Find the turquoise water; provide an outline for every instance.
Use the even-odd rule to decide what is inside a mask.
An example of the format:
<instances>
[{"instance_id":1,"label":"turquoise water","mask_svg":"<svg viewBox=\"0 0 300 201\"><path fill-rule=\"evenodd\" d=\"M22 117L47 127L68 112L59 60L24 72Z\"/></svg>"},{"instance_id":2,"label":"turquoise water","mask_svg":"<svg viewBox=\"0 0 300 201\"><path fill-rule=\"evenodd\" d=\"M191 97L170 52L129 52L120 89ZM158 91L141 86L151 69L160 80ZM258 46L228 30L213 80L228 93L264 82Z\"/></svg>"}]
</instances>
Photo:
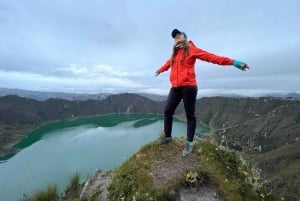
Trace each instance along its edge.
<instances>
[{"instance_id":1,"label":"turquoise water","mask_svg":"<svg viewBox=\"0 0 300 201\"><path fill-rule=\"evenodd\" d=\"M79 172L83 181L97 169L109 170L116 167L126 160L143 145L155 140L163 129L163 121L162 116L151 114L130 114L113 114L77 119L70 121L61 121L45 125L29 134L30 135L15 146L22 150L16 154L6 158L0 165L0 199L4 201L10 201L17 200L21 197L23 193L30 194L51 184L57 184L60 190L64 189L70 180L71 176ZM173 136L185 136L187 123L175 120L173 126ZM205 131L205 128L198 127L197 132Z\"/></svg>"}]
</instances>

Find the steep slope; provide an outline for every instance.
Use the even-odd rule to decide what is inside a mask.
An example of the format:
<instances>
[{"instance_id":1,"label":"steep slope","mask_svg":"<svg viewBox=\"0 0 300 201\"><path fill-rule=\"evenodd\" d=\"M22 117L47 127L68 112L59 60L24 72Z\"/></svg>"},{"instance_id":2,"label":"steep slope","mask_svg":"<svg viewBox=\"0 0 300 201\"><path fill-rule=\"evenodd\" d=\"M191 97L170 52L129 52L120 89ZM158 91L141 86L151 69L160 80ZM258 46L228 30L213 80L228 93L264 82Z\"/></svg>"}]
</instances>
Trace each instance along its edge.
<instances>
[{"instance_id":1,"label":"steep slope","mask_svg":"<svg viewBox=\"0 0 300 201\"><path fill-rule=\"evenodd\" d=\"M288 143L294 142L300 135L300 101L270 98L259 98L255 99L251 98L232 99L219 97L214 98L201 98L197 104L197 112L198 120L208 125L215 130L215 133L220 137L224 135L227 141L234 141L236 146L245 151L252 151L261 145L261 152L272 150Z\"/></svg>"},{"instance_id":2,"label":"steep slope","mask_svg":"<svg viewBox=\"0 0 300 201\"><path fill-rule=\"evenodd\" d=\"M238 151L242 151L246 159L258 167L262 173L262 179L273 193L279 195L283 195L289 200L300 200L300 195L298 191L300 183L299 173L300 161L299 154L300 156L300 101L274 98L264 98L232 99L217 97L215 98L204 98L199 101L197 112L198 120L209 125L212 130L211 135L218 144Z\"/></svg>"}]
</instances>

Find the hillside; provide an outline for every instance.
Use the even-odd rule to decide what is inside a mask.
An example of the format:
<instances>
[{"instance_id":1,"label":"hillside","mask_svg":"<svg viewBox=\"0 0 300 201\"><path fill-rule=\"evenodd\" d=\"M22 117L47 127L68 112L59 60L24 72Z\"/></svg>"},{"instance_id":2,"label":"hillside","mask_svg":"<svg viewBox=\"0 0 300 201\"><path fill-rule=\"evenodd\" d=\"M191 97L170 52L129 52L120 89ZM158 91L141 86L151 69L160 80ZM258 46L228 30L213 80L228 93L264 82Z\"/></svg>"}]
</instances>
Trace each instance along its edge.
<instances>
[{"instance_id":1,"label":"hillside","mask_svg":"<svg viewBox=\"0 0 300 201\"><path fill-rule=\"evenodd\" d=\"M238 149L242 149L245 151L253 151L261 145L261 152L269 151L277 148L285 144L297 141L297 137L300 137L300 101L275 98L268 98L264 97L260 98L230 98L216 97L214 98L203 98L197 101L197 110L196 108L198 120L210 126L218 137L225 136L229 146L233 146ZM235 142L234 146L230 142Z\"/></svg>"},{"instance_id":2,"label":"hillside","mask_svg":"<svg viewBox=\"0 0 300 201\"><path fill-rule=\"evenodd\" d=\"M300 185L300 157L300 101L274 98L261 98L231 99L219 97L220 98L202 98L197 104L198 120L203 122L208 125L212 130L211 136L215 141L219 145L242 152L247 160L259 168L266 183L268 183L269 189L278 195L287 195L288 200L299 200L300 196L298 189Z\"/></svg>"}]
</instances>

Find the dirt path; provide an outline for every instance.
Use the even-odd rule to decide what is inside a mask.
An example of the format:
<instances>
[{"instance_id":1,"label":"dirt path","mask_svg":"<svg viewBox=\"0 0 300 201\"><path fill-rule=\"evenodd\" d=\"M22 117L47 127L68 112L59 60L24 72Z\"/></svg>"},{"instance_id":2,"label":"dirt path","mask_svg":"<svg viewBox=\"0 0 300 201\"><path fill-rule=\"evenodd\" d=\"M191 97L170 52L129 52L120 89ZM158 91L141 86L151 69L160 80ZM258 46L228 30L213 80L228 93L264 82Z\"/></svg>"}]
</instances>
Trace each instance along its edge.
<instances>
[{"instance_id":1,"label":"dirt path","mask_svg":"<svg viewBox=\"0 0 300 201\"><path fill-rule=\"evenodd\" d=\"M185 173L193 169L198 165L199 165L199 157L194 151L192 155L188 157L183 157L181 154L182 149L175 149L176 152L174 154L174 149L171 149L169 153L165 153L163 157L159 160L152 164L151 169L152 175L153 173L154 182L155 186L160 187L167 183L175 177L179 175L185 176L184 175ZM175 146L173 145L162 145L165 146ZM183 148L183 145L181 143L181 146L178 146ZM179 143L177 142L171 142L174 143Z\"/></svg>"},{"instance_id":2,"label":"dirt path","mask_svg":"<svg viewBox=\"0 0 300 201\"><path fill-rule=\"evenodd\" d=\"M193 150L192 155L188 157L184 157L180 154L184 146L184 140L180 141L176 139L171 143L167 145L162 145L166 147L165 148L166 152L161 154L161 157L155 162L151 166L151 172L153 176L154 181L154 185L158 188L162 187L176 177L181 176L184 178L186 172L193 171L201 162L201 157L197 154L197 150ZM222 201L219 195L217 187L209 182L195 188L188 187L183 186L179 189L178 194L178 201Z\"/></svg>"}]
</instances>

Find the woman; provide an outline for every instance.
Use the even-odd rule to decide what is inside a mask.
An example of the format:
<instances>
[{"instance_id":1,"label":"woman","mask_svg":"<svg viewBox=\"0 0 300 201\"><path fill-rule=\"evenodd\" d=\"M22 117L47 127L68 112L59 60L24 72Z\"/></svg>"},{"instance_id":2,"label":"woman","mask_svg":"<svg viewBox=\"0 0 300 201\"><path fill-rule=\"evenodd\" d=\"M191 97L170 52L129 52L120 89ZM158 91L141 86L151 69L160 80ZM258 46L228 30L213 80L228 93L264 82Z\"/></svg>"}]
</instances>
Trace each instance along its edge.
<instances>
[{"instance_id":1,"label":"woman","mask_svg":"<svg viewBox=\"0 0 300 201\"><path fill-rule=\"evenodd\" d=\"M171 68L170 79L171 85L164 113L164 135L158 142L158 144L166 144L172 141L172 136L171 138L173 116L176 109L183 98L184 106L187 119L187 139L182 155L184 156L188 156L192 153L196 124L195 109L195 105L197 94L197 84L194 66L197 58L198 59L220 65L232 65L243 71L247 71L250 67L248 65L242 62L210 53L198 48L192 42L187 40L187 35L177 29L174 29L171 34L174 40L173 52L171 58L160 68L156 72L156 76L165 71Z\"/></svg>"}]
</instances>

